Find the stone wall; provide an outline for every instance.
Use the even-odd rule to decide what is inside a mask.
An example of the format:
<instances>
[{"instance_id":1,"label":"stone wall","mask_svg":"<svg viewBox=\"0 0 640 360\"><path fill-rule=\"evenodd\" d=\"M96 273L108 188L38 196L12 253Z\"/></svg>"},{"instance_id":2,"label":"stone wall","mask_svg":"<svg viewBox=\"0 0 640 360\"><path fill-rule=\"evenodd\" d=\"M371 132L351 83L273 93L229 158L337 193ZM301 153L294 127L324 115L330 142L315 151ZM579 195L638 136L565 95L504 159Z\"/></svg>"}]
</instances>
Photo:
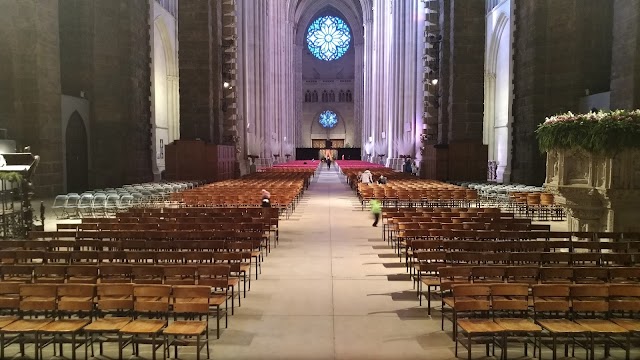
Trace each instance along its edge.
<instances>
[{"instance_id":1,"label":"stone wall","mask_svg":"<svg viewBox=\"0 0 640 360\"><path fill-rule=\"evenodd\" d=\"M587 91L591 93L605 91L609 80L611 56L607 49L610 45L611 23L611 3L594 0L572 0L550 1L525 0L516 2L515 14L514 53L514 83L512 165L512 181L540 185L544 181L545 157L538 149L534 130L546 117L562 112L578 110L579 100Z\"/></svg>"}]
</instances>

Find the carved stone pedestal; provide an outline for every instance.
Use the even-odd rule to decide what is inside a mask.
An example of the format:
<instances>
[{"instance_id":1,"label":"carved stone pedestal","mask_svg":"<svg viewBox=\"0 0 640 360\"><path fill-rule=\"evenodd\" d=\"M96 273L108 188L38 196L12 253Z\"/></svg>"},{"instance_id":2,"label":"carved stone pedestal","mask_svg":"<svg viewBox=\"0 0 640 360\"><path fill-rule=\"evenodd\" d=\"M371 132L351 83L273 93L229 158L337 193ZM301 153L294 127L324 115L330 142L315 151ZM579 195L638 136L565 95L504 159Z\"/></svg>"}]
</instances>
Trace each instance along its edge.
<instances>
[{"instance_id":1,"label":"carved stone pedestal","mask_svg":"<svg viewBox=\"0 0 640 360\"><path fill-rule=\"evenodd\" d=\"M585 151L581 149L560 149L548 151L547 156L547 173L545 186L548 190L556 195L556 202L567 207L569 230L574 231L640 231L640 150L627 150L612 157L597 155Z\"/></svg>"}]
</instances>

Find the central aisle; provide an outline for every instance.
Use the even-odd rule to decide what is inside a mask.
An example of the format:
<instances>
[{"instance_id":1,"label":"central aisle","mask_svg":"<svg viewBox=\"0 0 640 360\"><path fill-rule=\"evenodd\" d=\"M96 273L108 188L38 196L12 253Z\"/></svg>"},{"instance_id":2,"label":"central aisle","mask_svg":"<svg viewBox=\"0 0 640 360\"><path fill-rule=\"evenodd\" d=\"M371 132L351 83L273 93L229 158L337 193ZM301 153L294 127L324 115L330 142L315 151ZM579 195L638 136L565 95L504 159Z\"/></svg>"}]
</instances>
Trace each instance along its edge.
<instances>
[{"instance_id":1,"label":"central aisle","mask_svg":"<svg viewBox=\"0 0 640 360\"><path fill-rule=\"evenodd\" d=\"M259 281L252 282L252 289L234 316L229 317L230 324L219 340L213 342L212 359L425 359L453 359L451 339L441 331L439 318L429 319L424 308L419 307L404 266L381 239L381 227L373 228L369 211L361 211L357 198L337 171L324 168L313 181L291 219L280 221L280 243L266 258Z\"/></svg>"}]
</instances>

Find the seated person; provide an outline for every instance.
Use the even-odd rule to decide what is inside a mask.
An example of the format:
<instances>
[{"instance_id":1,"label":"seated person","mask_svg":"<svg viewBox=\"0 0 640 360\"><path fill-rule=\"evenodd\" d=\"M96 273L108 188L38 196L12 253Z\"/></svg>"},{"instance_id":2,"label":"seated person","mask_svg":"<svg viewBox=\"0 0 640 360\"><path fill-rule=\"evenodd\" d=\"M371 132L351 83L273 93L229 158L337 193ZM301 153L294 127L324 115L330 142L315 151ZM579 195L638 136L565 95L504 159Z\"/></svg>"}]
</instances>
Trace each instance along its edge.
<instances>
[{"instance_id":1,"label":"seated person","mask_svg":"<svg viewBox=\"0 0 640 360\"><path fill-rule=\"evenodd\" d=\"M385 176L381 175L378 180L378 184L387 184L387 178Z\"/></svg>"}]
</instances>

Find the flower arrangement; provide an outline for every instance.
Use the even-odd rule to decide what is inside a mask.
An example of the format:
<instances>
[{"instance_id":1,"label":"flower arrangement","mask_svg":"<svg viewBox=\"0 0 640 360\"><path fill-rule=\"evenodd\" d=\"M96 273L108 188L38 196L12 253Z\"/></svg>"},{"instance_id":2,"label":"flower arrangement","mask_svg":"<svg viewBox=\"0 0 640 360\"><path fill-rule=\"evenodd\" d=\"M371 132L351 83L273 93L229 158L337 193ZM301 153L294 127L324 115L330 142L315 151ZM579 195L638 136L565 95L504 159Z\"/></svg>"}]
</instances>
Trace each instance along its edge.
<instances>
[{"instance_id":1,"label":"flower arrangement","mask_svg":"<svg viewBox=\"0 0 640 360\"><path fill-rule=\"evenodd\" d=\"M537 137L541 151L560 148L564 149L581 148L589 152L601 155L614 155L627 148L640 148L640 110L617 110L613 111L601 111L584 114L574 114L570 112L550 117L543 123L539 125L536 131Z\"/></svg>"}]
</instances>

